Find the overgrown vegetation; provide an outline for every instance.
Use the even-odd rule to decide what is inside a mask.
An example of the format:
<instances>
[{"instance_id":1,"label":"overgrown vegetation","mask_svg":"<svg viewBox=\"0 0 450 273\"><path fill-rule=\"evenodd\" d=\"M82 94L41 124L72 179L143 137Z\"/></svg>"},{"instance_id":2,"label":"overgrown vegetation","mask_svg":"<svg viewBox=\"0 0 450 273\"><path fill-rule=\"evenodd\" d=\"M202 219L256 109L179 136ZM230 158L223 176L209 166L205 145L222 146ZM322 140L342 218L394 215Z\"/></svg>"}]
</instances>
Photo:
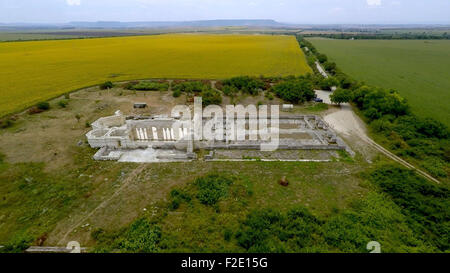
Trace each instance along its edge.
<instances>
[{"instance_id":1,"label":"overgrown vegetation","mask_svg":"<svg viewBox=\"0 0 450 273\"><path fill-rule=\"evenodd\" d=\"M124 87L129 90L148 91L167 91L169 88L169 83L165 82L130 82Z\"/></svg>"},{"instance_id":2,"label":"overgrown vegetation","mask_svg":"<svg viewBox=\"0 0 450 273\"><path fill-rule=\"evenodd\" d=\"M316 96L314 91L313 86L307 77L301 77L288 80L280 83L274 86L273 89L274 92L277 96L286 101L297 104L312 100Z\"/></svg>"},{"instance_id":3,"label":"overgrown vegetation","mask_svg":"<svg viewBox=\"0 0 450 273\"><path fill-rule=\"evenodd\" d=\"M370 33L366 34L362 33L338 33L334 34L330 33L329 34L323 33L305 34L304 37L318 37L334 39L344 39L348 40L352 39L357 40L443 40L450 39L450 35L446 32L439 34L433 33L419 32L415 33L411 32L405 32L401 33Z\"/></svg>"},{"instance_id":4,"label":"overgrown vegetation","mask_svg":"<svg viewBox=\"0 0 450 273\"><path fill-rule=\"evenodd\" d=\"M114 85L111 81L107 81L103 83L98 87L102 90L110 89L114 87Z\"/></svg>"},{"instance_id":5,"label":"overgrown vegetation","mask_svg":"<svg viewBox=\"0 0 450 273\"><path fill-rule=\"evenodd\" d=\"M369 175L369 179L375 184L384 192L390 196L394 202L402 209L402 213L407 216L410 228L424 240L442 251L448 251L450 248L450 225L450 191L445 187L433 184L416 175L411 171L396 167L386 165L379 168Z\"/></svg>"},{"instance_id":6,"label":"overgrown vegetation","mask_svg":"<svg viewBox=\"0 0 450 273\"><path fill-rule=\"evenodd\" d=\"M380 242L384 252L432 252L448 250L448 203L449 199L448 190L430 184L412 172L393 166L382 166L365 174L373 189L367 196L353 200L347 210L334 210L326 216L318 216L303 206L291 206L286 210L264 207L254 209L248 207L248 203L259 197L253 195L252 186L243 177L220 174L211 174L197 179L185 187L173 189L170 194L167 210L184 215L178 220L194 218L197 220L184 222L183 228L196 230L197 235L191 238L189 243L177 236L179 231L169 219L169 214L161 210L156 216L148 218L140 218L128 227L118 231L95 230L91 235L98 243L97 251L142 252L204 251L209 252L233 251L238 252L274 252L278 253L291 252L367 252L366 246L368 242L375 240ZM214 225L205 229L196 226L197 221ZM221 225L219 219L226 219L226 225ZM139 247L132 242L141 242ZM207 240L211 235L214 241ZM202 248L189 248L196 245ZM436 221L431 226L429 221ZM410 184L405 189L405 183Z\"/></svg>"},{"instance_id":7,"label":"overgrown vegetation","mask_svg":"<svg viewBox=\"0 0 450 273\"><path fill-rule=\"evenodd\" d=\"M200 81L182 81L184 82L177 83L176 82L172 88L174 91L178 91L186 93L199 93L208 88L210 88L210 86Z\"/></svg>"},{"instance_id":8,"label":"overgrown vegetation","mask_svg":"<svg viewBox=\"0 0 450 273\"><path fill-rule=\"evenodd\" d=\"M259 94L259 92L263 91L265 87L265 83L261 80L259 79L246 76L242 76L240 77L236 77L225 80L222 83L225 89L224 93L235 93L239 91L245 94L255 95Z\"/></svg>"}]
</instances>

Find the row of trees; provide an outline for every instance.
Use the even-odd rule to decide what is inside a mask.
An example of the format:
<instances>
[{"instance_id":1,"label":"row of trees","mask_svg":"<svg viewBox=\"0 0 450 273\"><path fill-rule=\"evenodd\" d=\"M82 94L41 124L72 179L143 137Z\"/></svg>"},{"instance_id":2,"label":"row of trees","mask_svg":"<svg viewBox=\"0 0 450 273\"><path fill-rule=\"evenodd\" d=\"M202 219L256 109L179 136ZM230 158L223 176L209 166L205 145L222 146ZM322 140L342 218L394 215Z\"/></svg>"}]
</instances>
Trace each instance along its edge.
<instances>
[{"instance_id":1,"label":"row of trees","mask_svg":"<svg viewBox=\"0 0 450 273\"><path fill-rule=\"evenodd\" d=\"M354 33L323 34L306 34L302 36L306 37L319 37L335 39L352 39L359 40L357 39L372 40L441 40L450 39L450 35L446 32L440 34L416 33L402 33L392 34L374 33L370 34Z\"/></svg>"}]
</instances>

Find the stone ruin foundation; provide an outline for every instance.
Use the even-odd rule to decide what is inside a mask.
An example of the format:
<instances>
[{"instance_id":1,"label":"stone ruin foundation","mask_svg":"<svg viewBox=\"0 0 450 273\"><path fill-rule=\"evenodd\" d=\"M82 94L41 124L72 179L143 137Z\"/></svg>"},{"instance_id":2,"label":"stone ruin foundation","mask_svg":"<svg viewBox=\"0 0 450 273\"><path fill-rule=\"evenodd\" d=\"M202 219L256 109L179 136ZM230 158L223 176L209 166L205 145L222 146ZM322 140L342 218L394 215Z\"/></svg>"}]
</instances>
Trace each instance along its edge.
<instances>
[{"instance_id":1,"label":"stone ruin foundation","mask_svg":"<svg viewBox=\"0 0 450 273\"><path fill-rule=\"evenodd\" d=\"M195 151L204 150L208 152L199 160L217 160L215 151L259 151L264 140L250 140L249 120L246 120L245 140L227 141L225 136L223 141L213 141L193 140L193 131L186 128L173 129L173 124L181 119L164 116L151 116L147 117L137 116L125 116L118 110L114 116L100 118L92 124L92 130L86 134L89 145L93 148L100 148L94 156L94 160L113 160L121 162L187 162L199 159ZM352 157L354 153L348 146L328 125L321 117L314 115L291 115L289 116L280 116L279 123L279 142L278 151L310 150L337 151L342 150L347 151ZM230 126L224 122L223 135L227 134ZM302 161L291 157L289 161ZM206 123L209 119L204 119L202 123Z\"/></svg>"}]
</instances>

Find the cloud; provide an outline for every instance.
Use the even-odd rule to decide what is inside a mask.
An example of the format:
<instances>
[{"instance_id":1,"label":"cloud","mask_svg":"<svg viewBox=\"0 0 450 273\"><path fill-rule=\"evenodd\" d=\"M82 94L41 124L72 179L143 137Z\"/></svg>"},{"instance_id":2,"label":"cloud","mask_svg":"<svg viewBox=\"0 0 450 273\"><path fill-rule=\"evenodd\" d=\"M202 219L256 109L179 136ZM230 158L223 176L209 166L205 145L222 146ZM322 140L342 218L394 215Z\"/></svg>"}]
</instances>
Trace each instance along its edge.
<instances>
[{"instance_id":1,"label":"cloud","mask_svg":"<svg viewBox=\"0 0 450 273\"><path fill-rule=\"evenodd\" d=\"M381 4L381 0L366 0L368 5L371 6L380 6Z\"/></svg>"},{"instance_id":2,"label":"cloud","mask_svg":"<svg viewBox=\"0 0 450 273\"><path fill-rule=\"evenodd\" d=\"M81 5L81 0L66 0L67 5L72 6L77 6Z\"/></svg>"}]
</instances>

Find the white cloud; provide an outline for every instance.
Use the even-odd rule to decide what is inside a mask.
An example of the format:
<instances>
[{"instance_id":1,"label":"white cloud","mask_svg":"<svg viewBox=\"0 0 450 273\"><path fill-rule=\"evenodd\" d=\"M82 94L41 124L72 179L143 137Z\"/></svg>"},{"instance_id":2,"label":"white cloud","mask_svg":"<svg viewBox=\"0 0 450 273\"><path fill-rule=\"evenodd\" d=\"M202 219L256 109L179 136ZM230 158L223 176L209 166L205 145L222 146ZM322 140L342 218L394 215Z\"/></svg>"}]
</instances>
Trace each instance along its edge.
<instances>
[{"instance_id":1,"label":"white cloud","mask_svg":"<svg viewBox=\"0 0 450 273\"><path fill-rule=\"evenodd\" d=\"M81 0L66 0L66 3L70 6L77 6L81 5Z\"/></svg>"},{"instance_id":2,"label":"white cloud","mask_svg":"<svg viewBox=\"0 0 450 273\"><path fill-rule=\"evenodd\" d=\"M381 0L366 0L368 5L371 6L380 6L381 4Z\"/></svg>"}]
</instances>

